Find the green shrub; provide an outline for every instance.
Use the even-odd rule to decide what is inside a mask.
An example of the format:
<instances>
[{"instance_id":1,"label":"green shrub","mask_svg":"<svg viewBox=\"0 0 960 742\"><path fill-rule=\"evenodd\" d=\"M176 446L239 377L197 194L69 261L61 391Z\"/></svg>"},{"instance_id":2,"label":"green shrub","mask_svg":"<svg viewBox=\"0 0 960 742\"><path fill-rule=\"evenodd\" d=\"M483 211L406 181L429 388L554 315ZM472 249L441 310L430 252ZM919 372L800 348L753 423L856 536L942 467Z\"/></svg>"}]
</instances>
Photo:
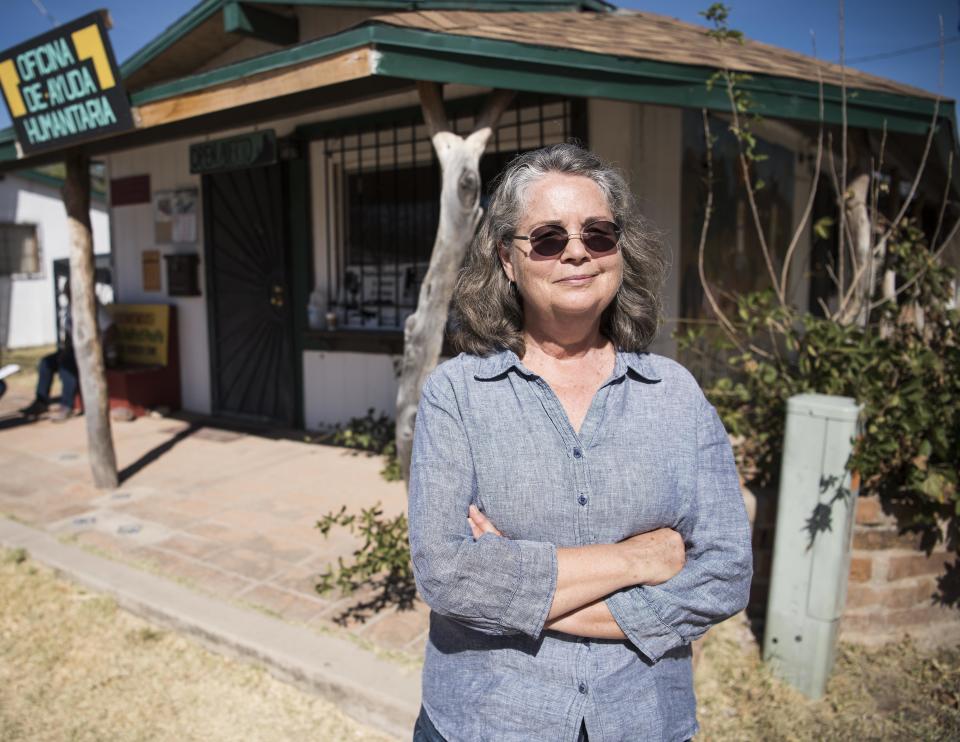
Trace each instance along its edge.
<instances>
[{"instance_id":1,"label":"green shrub","mask_svg":"<svg viewBox=\"0 0 960 742\"><path fill-rule=\"evenodd\" d=\"M383 413L376 417L374 409L370 408L365 417L352 418L344 428L338 427L330 437L329 442L333 444L382 455L384 459L384 466L380 473L386 481L398 481L403 478L396 452L395 433L395 422Z\"/></svg>"},{"instance_id":2,"label":"green shrub","mask_svg":"<svg viewBox=\"0 0 960 742\"><path fill-rule=\"evenodd\" d=\"M315 524L325 538L333 526L345 527L352 533L360 533L364 540L362 545L353 552L353 561L349 565L339 558L336 570L331 566L320 577L316 589L319 594L327 594L336 587L346 594L351 594L365 584L375 590L372 598L350 608L337 619L342 622L349 618L364 619L369 612L375 612L392 604L402 609L411 609L416 592L408 541L408 524L406 515L402 513L393 518L384 518L379 503L373 507L361 510L359 515L347 514L345 505L337 512L328 513Z\"/></svg>"},{"instance_id":3,"label":"green shrub","mask_svg":"<svg viewBox=\"0 0 960 742\"><path fill-rule=\"evenodd\" d=\"M854 397L863 407L863 435L857 440L848 467L861 475L861 494L878 494L886 510L896 515L901 529L922 532L927 549L945 538L950 547L960 552L960 496L957 489L960 466L960 312L950 304L956 272L940 263L926 246L924 234L908 222L890 245L889 265L901 278L904 290L898 301L879 306L867 326L846 325L781 306L771 292L752 293L737 298L736 337L730 340L692 331L679 339L685 351L725 353L732 373L707 385L706 392L730 431L739 441L737 452L740 469L763 485L776 483L783 437L787 397L800 393L813 392ZM955 604L958 596L940 596Z\"/></svg>"}]
</instances>

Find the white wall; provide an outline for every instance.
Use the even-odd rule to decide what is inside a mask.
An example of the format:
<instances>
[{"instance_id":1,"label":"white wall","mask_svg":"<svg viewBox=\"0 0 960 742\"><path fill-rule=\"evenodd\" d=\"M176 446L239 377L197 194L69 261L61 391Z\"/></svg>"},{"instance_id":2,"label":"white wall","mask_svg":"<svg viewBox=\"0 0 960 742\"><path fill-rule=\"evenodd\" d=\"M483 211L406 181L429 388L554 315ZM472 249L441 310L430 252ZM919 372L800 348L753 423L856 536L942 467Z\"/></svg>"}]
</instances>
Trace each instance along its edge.
<instances>
[{"instance_id":1,"label":"white wall","mask_svg":"<svg viewBox=\"0 0 960 742\"><path fill-rule=\"evenodd\" d=\"M169 303L177 305L183 403L186 410L207 414L212 410L206 297L167 297L165 268L160 292L147 292L142 289L141 257L144 250L158 249L163 253L196 251L200 257L200 283L205 293L202 206L198 205L198 240L195 246L156 245L154 238L153 204L112 207L115 280L118 301L133 303ZM393 411L396 390L391 358L385 354L322 354L336 360L320 363L316 353L305 359L305 417L308 427L315 427L322 420L331 424L365 414L369 406ZM343 107L319 109L310 113L249 126L220 131L208 136L188 138L113 154L107 160L110 179L150 174L152 192L192 186L200 190L200 178L189 174L189 145L196 142L226 137L258 129L274 129L278 137L289 135L299 124L335 119L416 105L416 92L406 92ZM311 166L311 214L314 236L314 261L318 285L325 281L326 249L321 168L316 165L323 162L322 151L315 145L310 148ZM340 386L350 381L375 378L378 391L345 394ZM447 94L452 98L475 94L479 89L450 85Z\"/></svg>"},{"instance_id":2,"label":"white wall","mask_svg":"<svg viewBox=\"0 0 960 742\"><path fill-rule=\"evenodd\" d=\"M659 231L673 262L679 262L681 239L682 115L680 109L607 100L591 99L588 109L589 145L600 155L620 168L626 175L643 213ZM665 321L659 336L650 349L654 352L673 357L676 352L676 344L672 338L679 309L680 284L677 270L671 269L664 287L663 306Z\"/></svg>"},{"instance_id":3,"label":"white wall","mask_svg":"<svg viewBox=\"0 0 960 742\"><path fill-rule=\"evenodd\" d=\"M53 260L69 257L69 239L66 212L59 190L55 187L14 175L8 175L0 181L0 221L24 224L36 224L40 255L40 272L36 274L10 277L0 277L0 323L5 323L7 347L16 348L54 344L56 340L56 318L53 295ZM110 252L108 213L104 202L94 200L91 205L91 222L95 253L101 254Z\"/></svg>"},{"instance_id":4,"label":"white wall","mask_svg":"<svg viewBox=\"0 0 960 742\"><path fill-rule=\"evenodd\" d=\"M394 367L401 357L382 354L341 352L321 352L309 351L304 353L303 365L304 387L304 423L308 430L324 430L338 423L345 423L354 417L363 417L371 407L377 417L383 411L393 418L396 408L397 380Z\"/></svg>"},{"instance_id":5,"label":"white wall","mask_svg":"<svg viewBox=\"0 0 960 742\"><path fill-rule=\"evenodd\" d=\"M200 413L209 413L211 409L208 336L203 253L202 193L198 202L197 241L195 245L158 245L155 241L152 203L111 207L115 298L117 302L173 304L177 307L182 399L184 409ZM114 179L138 175L149 174L151 192L188 187L200 188L200 178L189 174L189 141L182 140L109 155L107 166L109 178ZM165 265L161 265L161 291L147 291L143 288L141 259L143 251L156 249L163 254L196 252L200 257L200 284L205 295L197 297L169 297L167 293Z\"/></svg>"}]
</instances>

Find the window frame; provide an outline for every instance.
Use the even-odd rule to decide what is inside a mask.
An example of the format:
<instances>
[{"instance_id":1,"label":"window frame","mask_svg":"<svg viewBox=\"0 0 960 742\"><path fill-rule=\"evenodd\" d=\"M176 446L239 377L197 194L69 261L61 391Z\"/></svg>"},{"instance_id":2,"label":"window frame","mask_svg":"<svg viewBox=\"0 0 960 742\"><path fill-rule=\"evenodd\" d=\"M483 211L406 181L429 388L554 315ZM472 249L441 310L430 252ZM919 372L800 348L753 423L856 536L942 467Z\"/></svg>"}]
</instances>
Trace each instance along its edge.
<instances>
[{"instance_id":1,"label":"window frame","mask_svg":"<svg viewBox=\"0 0 960 742\"><path fill-rule=\"evenodd\" d=\"M344 286L348 269L358 257L370 252L369 244L348 243L344 233L349 224L347 193L350 177L389 169L395 175L394 184L402 182L402 173L430 167L436 186L436 217L439 213L440 167L419 107L370 115L353 120L303 126L300 135L310 141L320 140L320 157L313 160L325 188L319 206L324 215L324 250L316 255L326 263L321 269L322 279L311 275L311 293L319 291L325 300L323 311L338 313L336 329L307 330L304 349L313 350L349 349L364 352L402 353L404 319L416 309L421 282L429 262L436 230L436 219L429 218L409 244L425 245L424 253L404 262L384 252L386 243L373 225L375 252L381 255L376 281L382 301L384 266L393 271L393 304L380 304L376 320L364 326L354 320L345 322ZM497 155L506 161L516 154L548 143L586 139L586 103L584 99L521 93L504 113L481 159L481 169ZM446 102L452 132L464 135L470 133L486 97L478 96ZM403 269L412 267L420 273L403 304L399 288L405 281ZM409 224L415 217L408 214L399 219L396 211L404 201L388 201L395 214L386 223ZM368 275L364 276L359 304L360 315L374 303L364 302ZM416 192L411 200L411 214L418 208ZM485 192L493 175L489 174L482 179ZM352 257L347 251L358 248ZM366 267L362 257L358 265Z\"/></svg>"},{"instance_id":2,"label":"window frame","mask_svg":"<svg viewBox=\"0 0 960 742\"><path fill-rule=\"evenodd\" d=\"M0 221L0 276L12 280L42 280L45 276L41 235L42 224L35 222ZM32 228L35 251L35 257L36 271L17 271L5 272L6 256L3 251L6 245L6 238L5 229L12 228ZM21 255L21 267L24 260Z\"/></svg>"}]
</instances>

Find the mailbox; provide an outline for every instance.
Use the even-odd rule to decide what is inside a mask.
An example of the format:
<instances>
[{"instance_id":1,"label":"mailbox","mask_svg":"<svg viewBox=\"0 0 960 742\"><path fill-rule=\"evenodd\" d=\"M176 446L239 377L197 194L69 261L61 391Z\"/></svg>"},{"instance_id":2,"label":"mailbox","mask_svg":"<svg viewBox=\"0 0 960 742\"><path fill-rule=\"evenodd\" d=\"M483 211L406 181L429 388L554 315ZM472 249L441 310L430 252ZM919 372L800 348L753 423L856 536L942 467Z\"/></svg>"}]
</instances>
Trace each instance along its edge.
<instances>
[{"instance_id":1,"label":"mailbox","mask_svg":"<svg viewBox=\"0 0 960 742\"><path fill-rule=\"evenodd\" d=\"M180 254L170 254L164 255L167 269L167 278L168 296L197 296L201 295L198 277L199 256L195 253L184 253Z\"/></svg>"}]
</instances>

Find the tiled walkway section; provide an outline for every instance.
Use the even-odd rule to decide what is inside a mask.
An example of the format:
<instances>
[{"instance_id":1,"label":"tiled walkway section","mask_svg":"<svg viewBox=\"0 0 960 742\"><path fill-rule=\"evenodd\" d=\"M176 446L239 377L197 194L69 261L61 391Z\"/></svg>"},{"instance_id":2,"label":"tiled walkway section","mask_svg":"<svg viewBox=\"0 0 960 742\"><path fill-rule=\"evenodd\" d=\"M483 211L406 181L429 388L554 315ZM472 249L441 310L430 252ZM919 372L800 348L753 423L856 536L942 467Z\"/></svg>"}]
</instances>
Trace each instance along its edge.
<instances>
[{"instance_id":1,"label":"tiled walkway section","mask_svg":"<svg viewBox=\"0 0 960 742\"><path fill-rule=\"evenodd\" d=\"M105 492L94 490L86 457L86 433L82 416L57 425L47 420L26 423L13 411L30 400L14 390L0 402L0 513L71 540L129 564L139 566L221 598L253 606L319 630L345 631L379 648L419 661L426 641L428 609L418 600L413 610L399 612L391 607L362 621L352 618L342 625L335 620L364 596L317 595L314 586L318 575L340 556L348 558L357 543L346 530L334 528L326 540L315 527L316 519L345 505L352 512L379 502L388 518L405 510L403 483L386 483L379 475L381 459L301 441L240 433L169 418L146 418L112 424L119 468L128 473L118 490Z\"/></svg>"}]
</instances>

